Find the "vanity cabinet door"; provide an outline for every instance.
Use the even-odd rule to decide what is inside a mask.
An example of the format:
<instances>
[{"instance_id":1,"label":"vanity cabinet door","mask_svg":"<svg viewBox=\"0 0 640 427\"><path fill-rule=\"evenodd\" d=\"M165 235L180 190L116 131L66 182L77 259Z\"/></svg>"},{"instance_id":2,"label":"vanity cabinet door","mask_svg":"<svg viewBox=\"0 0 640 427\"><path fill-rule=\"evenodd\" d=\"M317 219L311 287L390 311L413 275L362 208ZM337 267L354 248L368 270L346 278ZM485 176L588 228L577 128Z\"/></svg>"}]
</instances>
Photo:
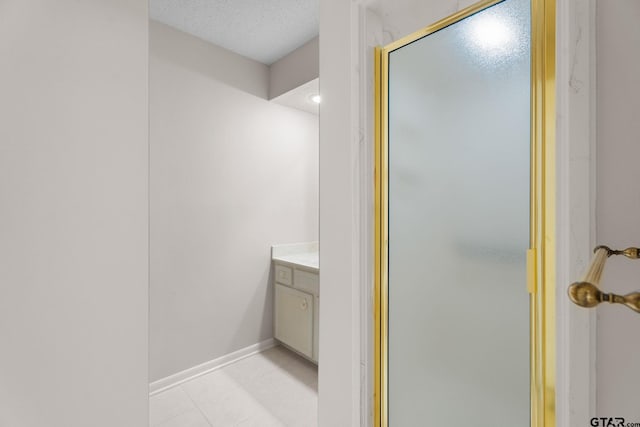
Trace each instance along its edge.
<instances>
[{"instance_id":1,"label":"vanity cabinet door","mask_svg":"<svg viewBox=\"0 0 640 427\"><path fill-rule=\"evenodd\" d=\"M310 358L313 357L313 323L314 296L279 284L275 284L275 338Z\"/></svg>"}]
</instances>

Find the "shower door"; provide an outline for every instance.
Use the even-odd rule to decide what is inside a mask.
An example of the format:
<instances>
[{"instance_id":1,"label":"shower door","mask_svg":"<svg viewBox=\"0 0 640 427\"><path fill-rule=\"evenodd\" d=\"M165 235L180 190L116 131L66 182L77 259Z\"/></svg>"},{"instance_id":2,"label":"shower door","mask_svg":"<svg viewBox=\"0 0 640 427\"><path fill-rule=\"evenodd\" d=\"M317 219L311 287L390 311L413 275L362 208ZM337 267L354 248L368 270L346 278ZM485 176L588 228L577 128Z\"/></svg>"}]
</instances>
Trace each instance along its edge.
<instances>
[{"instance_id":1,"label":"shower door","mask_svg":"<svg viewBox=\"0 0 640 427\"><path fill-rule=\"evenodd\" d=\"M480 4L381 50L380 146L379 173L380 226L379 231L381 336L380 380L383 384L380 425L393 427L438 426L459 426L500 427L529 425L531 417L530 358L530 297L527 291L527 258L532 234L531 213L532 142L531 0L507 0Z\"/></svg>"}]
</instances>

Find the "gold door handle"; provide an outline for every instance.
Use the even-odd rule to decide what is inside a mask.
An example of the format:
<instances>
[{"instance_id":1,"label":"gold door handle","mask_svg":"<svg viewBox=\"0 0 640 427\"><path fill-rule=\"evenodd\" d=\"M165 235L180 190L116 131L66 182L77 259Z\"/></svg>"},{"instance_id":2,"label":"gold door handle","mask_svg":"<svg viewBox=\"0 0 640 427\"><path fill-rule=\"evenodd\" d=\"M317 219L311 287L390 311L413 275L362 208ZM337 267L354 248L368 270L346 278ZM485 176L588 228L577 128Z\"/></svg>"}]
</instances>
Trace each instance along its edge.
<instances>
[{"instance_id":1,"label":"gold door handle","mask_svg":"<svg viewBox=\"0 0 640 427\"><path fill-rule=\"evenodd\" d=\"M616 303L625 305L640 314L640 292L629 293L623 296L611 293L604 293L598 287L604 268L605 263L609 256L614 255L622 255L628 258L636 259L640 258L640 248L628 248L624 250L613 250L605 246L598 246L595 250L595 255L583 279L570 285L568 289L569 298L576 304L583 307L590 308L594 307L603 302Z\"/></svg>"},{"instance_id":2,"label":"gold door handle","mask_svg":"<svg viewBox=\"0 0 640 427\"><path fill-rule=\"evenodd\" d=\"M591 283L585 282L576 282L569 287L568 291L571 301L580 306L588 308L594 307L602 302L617 303L624 305L639 313L640 313L640 292L629 293L629 294L623 296L611 293L604 293L597 287Z\"/></svg>"}]
</instances>

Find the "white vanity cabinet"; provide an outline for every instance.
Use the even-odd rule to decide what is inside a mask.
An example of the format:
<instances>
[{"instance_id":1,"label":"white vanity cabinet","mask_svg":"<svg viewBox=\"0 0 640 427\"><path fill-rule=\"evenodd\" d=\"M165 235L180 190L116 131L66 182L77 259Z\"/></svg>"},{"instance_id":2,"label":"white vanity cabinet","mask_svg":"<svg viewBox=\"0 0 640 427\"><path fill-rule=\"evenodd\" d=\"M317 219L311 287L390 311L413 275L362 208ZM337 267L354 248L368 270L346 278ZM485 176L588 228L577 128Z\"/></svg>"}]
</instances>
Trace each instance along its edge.
<instances>
[{"instance_id":1,"label":"white vanity cabinet","mask_svg":"<svg viewBox=\"0 0 640 427\"><path fill-rule=\"evenodd\" d=\"M313 358L313 339L314 305L313 296L284 285L275 284L275 338L309 358Z\"/></svg>"},{"instance_id":2,"label":"white vanity cabinet","mask_svg":"<svg viewBox=\"0 0 640 427\"><path fill-rule=\"evenodd\" d=\"M318 359L318 325L319 303L319 273L305 266L274 260L275 304L274 326L275 338L282 343L311 360L317 363Z\"/></svg>"}]
</instances>

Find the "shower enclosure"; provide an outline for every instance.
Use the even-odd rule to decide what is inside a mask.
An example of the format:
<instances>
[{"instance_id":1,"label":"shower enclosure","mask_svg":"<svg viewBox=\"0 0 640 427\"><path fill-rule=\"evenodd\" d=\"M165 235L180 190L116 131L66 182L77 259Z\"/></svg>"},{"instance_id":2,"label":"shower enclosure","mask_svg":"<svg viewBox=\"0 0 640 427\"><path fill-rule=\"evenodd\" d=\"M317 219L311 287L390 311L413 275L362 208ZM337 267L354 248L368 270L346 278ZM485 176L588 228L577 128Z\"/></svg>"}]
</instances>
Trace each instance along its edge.
<instances>
[{"instance_id":1,"label":"shower enclosure","mask_svg":"<svg viewBox=\"0 0 640 427\"><path fill-rule=\"evenodd\" d=\"M377 51L379 68L377 190L377 289L378 355L376 372L378 385L376 424L389 427L457 425L494 426L520 426L545 420L544 402L551 398L549 390L540 390L545 372L553 368L537 359L550 351L542 343L551 332L538 314L544 305L544 278L551 266L544 263L540 238L551 225L543 210L544 191L551 188L540 171L544 163L544 136L538 133L544 123L539 111L537 46L531 46L538 27L532 27L532 2L528 0L483 1L459 13Z\"/></svg>"}]
</instances>

